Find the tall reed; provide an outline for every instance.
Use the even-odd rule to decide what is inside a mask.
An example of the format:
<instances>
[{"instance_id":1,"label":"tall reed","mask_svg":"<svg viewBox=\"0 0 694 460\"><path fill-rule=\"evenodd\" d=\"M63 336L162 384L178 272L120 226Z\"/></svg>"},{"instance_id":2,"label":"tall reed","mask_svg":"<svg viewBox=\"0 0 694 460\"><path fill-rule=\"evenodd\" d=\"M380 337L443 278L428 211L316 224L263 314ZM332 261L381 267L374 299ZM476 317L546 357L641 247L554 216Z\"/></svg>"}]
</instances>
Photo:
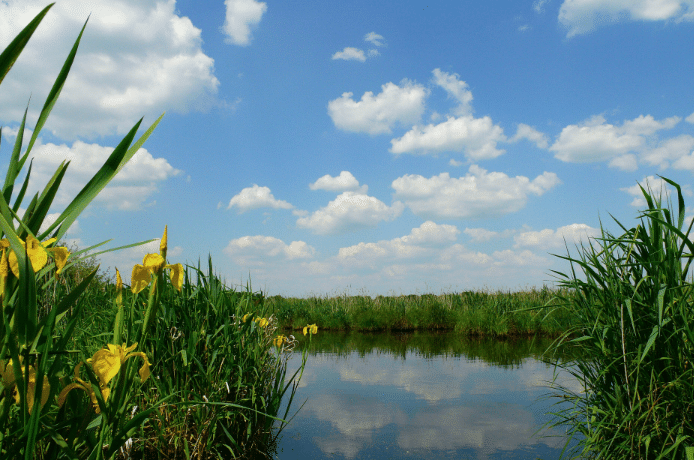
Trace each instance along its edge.
<instances>
[{"instance_id":1,"label":"tall reed","mask_svg":"<svg viewBox=\"0 0 694 460\"><path fill-rule=\"evenodd\" d=\"M666 209L661 206L661 197L654 199L652 191L640 187L649 208L640 214L640 224L628 229L612 217L625 233L616 237L602 227L598 246L581 247L580 259L557 255L571 263L571 275L555 271L564 287L577 293L572 298L558 296L564 307L579 312L579 323L554 342L552 349L557 350L566 343L579 343L590 357L559 365L583 382L585 393L578 395L552 382L552 387L561 391L553 397L573 402L573 406L553 413L558 419L552 426L567 424L572 437L580 432L584 437L571 454L582 448L580 454L587 458L616 459L694 459L694 346L694 317L691 281L686 280L694 252L694 245L690 240L691 223L685 228L685 205L679 185L668 179L662 178L677 190L679 208L675 214L670 203ZM585 282L576 275L575 265L585 274ZM580 336L567 341L568 334L573 332Z\"/></svg>"}]
</instances>

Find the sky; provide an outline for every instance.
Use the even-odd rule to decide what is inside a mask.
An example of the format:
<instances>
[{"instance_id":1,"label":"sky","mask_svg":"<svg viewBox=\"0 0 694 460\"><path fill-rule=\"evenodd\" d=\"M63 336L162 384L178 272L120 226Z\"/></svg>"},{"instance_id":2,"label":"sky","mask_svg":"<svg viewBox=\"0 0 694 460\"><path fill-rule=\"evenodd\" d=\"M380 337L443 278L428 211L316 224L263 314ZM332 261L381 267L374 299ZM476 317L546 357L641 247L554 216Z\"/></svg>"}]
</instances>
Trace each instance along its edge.
<instances>
[{"instance_id":1,"label":"sky","mask_svg":"<svg viewBox=\"0 0 694 460\"><path fill-rule=\"evenodd\" d=\"M249 0L57 0L0 86L0 171L5 171L26 106L28 140L48 93L87 18L88 22L66 84L29 157L34 158L27 197L41 191L62 160L71 162L48 218L55 219L100 167L129 130L144 116L137 138L165 111L164 117L141 149L75 222L65 236L65 243L82 249L110 239L106 249L160 237L168 224L168 262L206 266L210 254L216 274L232 287L250 286L269 295L294 296L436 294L469 290L514 291L557 286L555 270L568 273L570 264L556 255L578 255L575 245L595 243L601 227L617 235L622 233L610 214L629 228L637 225L639 212L647 206L637 184L661 191L661 175L681 184L686 204L694 200L691 183L694 166L694 100L692 96L694 13L693 0L610 0L281 2ZM4 49L48 2L29 0L0 0L0 49ZM114 278L117 267L127 285L133 267L149 252L158 252L159 241L98 256L103 270ZM687 206L687 223L694 213Z\"/></svg>"}]
</instances>

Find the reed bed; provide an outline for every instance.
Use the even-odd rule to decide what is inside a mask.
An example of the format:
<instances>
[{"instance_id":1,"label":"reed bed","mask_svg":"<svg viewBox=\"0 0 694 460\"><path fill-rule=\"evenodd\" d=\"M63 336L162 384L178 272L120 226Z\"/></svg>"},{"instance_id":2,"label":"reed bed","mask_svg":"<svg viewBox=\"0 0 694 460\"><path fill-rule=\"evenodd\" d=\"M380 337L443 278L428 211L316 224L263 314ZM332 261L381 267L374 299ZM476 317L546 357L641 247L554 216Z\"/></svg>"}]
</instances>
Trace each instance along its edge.
<instances>
[{"instance_id":1,"label":"reed bed","mask_svg":"<svg viewBox=\"0 0 694 460\"><path fill-rule=\"evenodd\" d=\"M584 393L577 394L559 385L551 384L555 392L549 396L573 402L573 406L554 413L556 420L551 426L566 425L572 437L580 432L583 436L578 445L567 454L585 458L616 459L663 459L694 460L694 336L693 283L687 277L694 252L690 234L694 220L685 228L685 206L680 186L671 180L662 178L677 190L678 208L675 213L670 203L664 208L661 203L662 196L655 199L652 191L640 188L649 207L639 215L639 225L628 229L615 220L625 233L616 237L601 227L602 236L588 247L582 246L579 259L559 255L571 263L571 274L555 271L563 287L574 290L573 297L557 296L563 306L579 313L579 322L554 342L551 348L557 352L567 345L580 344L590 358L577 359L573 368L558 364L583 382ZM576 268L584 274L585 282L576 276ZM579 336L569 340L570 334Z\"/></svg>"},{"instance_id":2,"label":"reed bed","mask_svg":"<svg viewBox=\"0 0 694 460\"><path fill-rule=\"evenodd\" d=\"M457 293L390 296L354 296L312 297L304 299L275 296L267 298L266 305L278 320L279 326L288 329L297 329L308 323L317 323L325 330L382 331L451 330L467 335L497 337L524 336L537 336L557 337L572 327L580 316L571 308L558 308L545 312L529 309L546 305L557 306L561 303L554 299L559 295L572 296L570 289L554 290L544 287L522 292L498 291L468 291Z\"/></svg>"}]
</instances>

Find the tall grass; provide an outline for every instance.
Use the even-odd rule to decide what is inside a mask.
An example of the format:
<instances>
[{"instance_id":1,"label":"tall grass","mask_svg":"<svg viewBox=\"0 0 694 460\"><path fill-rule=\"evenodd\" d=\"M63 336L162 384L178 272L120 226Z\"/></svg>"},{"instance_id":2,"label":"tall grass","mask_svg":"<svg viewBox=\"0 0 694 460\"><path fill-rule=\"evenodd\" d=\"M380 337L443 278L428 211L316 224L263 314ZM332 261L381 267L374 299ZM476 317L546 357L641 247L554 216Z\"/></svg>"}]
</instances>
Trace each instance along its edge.
<instances>
[{"instance_id":1,"label":"tall grass","mask_svg":"<svg viewBox=\"0 0 694 460\"><path fill-rule=\"evenodd\" d=\"M625 233L616 237L602 227L597 246L581 247L580 259L558 255L572 264L570 275L555 271L564 287L576 290L573 297L558 296L564 307L579 313L579 322L554 343L552 349L557 350L567 343L579 343L588 353L591 359L577 359L575 370L558 363L584 383L585 394L579 395L553 383L560 399L574 402L573 407L554 413L558 419L552 426L567 424L571 434L582 433L584 438L570 454L578 453L586 458L617 459L694 459L694 346L694 316L691 281L686 280L694 251L694 245L690 240L691 223L685 228L685 205L679 185L668 179L662 178L678 191L678 210L675 214L670 203L666 209L661 206L661 197L654 199L652 190L641 189L649 208L640 214L640 224L628 229L612 217ZM576 277L576 266L585 274L585 282ZM569 333L579 334L575 339L567 340Z\"/></svg>"},{"instance_id":2,"label":"tall grass","mask_svg":"<svg viewBox=\"0 0 694 460\"><path fill-rule=\"evenodd\" d=\"M544 286L541 290L533 289L523 292L502 292L469 291L436 295L432 294L397 296L354 296L314 297L303 299L274 296L267 299L267 305L277 318L281 327L296 329L307 323L317 323L325 330L387 331L428 330L451 330L470 335L482 335L496 337L542 335L556 337L568 329L575 319L574 311L565 308L543 313L533 310L517 312L513 311L544 305L559 293ZM562 293L567 296L571 293L566 290Z\"/></svg>"}]
</instances>

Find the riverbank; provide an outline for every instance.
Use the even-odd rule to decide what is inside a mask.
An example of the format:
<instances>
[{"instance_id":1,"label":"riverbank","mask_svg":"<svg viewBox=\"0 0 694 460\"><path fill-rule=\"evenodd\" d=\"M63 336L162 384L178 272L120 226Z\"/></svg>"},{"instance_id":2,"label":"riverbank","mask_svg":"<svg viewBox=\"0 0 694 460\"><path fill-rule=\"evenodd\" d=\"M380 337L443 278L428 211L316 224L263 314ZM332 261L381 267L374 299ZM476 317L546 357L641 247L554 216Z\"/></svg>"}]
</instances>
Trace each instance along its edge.
<instances>
[{"instance_id":1,"label":"riverbank","mask_svg":"<svg viewBox=\"0 0 694 460\"><path fill-rule=\"evenodd\" d=\"M545 305L561 307L562 303L557 296L571 297L571 293L567 289L553 290L545 286L541 289L517 292L503 291L465 291L460 293L389 296L354 296L312 297L304 299L275 296L265 298L265 309L276 317L280 328L297 330L308 324L316 324L322 329L340 331L379 331L449 330L468 335L498 337L521 336L534 336L557 337L576 324L578 316L570 305L560 308L538 309Z\"/></svg>"}]
</instances>

